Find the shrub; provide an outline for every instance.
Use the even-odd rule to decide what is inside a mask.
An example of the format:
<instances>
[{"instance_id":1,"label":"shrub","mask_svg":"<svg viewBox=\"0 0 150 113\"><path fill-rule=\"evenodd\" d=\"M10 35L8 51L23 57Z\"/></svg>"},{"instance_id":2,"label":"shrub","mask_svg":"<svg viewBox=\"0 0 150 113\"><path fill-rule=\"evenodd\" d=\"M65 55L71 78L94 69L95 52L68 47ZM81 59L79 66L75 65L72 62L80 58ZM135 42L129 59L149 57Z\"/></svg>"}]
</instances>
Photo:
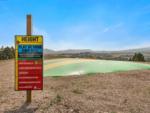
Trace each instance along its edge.
<instances>
[{"instance_id":1,"label":"shrub","mask_svg":"<svg viewBox=\"0 0 150 113\"><path fill-rule=\"evenodd\" d=\"M133 57L128 60L132 61L145 61L144 56L142 53L135 53Z\"/></svg>"}]
</instances>

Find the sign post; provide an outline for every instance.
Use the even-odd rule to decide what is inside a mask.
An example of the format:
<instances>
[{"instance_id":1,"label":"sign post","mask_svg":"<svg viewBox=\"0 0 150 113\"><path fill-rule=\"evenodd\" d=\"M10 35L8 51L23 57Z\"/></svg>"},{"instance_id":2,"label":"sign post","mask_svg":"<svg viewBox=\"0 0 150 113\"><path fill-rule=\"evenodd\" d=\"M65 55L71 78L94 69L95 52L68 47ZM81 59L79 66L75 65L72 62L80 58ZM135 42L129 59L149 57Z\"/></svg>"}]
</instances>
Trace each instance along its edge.
<instances>
[{"instance_id":1,"label":"sign post","mask_svg":"<svg viewBox=\"0 0 150 113\"><path fill-rule=\"evenodd\" d=\"M16 68L15 73L15 88L17 91L21 91L26 90L26 103L31 103L32 95L31 91L34 90L42 90L43 88L43 37L39 35L32 35L32 24L31 15L27 15L27 35L16 35L15 38L15 51L16 55L15 64Z\"/></svg>"},{"instance_id":2,"label":"sign post","mask_svg":"<svg viewBox=\"0 0 150 113\"><path fill-rule=\"evenodd\" d=\"M26 24L28 24L26 26L27 30L26 31L27 33L26 34L30 36L31 34L32 36L32 19L31 15L27 15L27 20ZM32 94L31 90L27 90L26 95L27 96L26 99L26 103L31 103Z\"/></svg>"}]
</instances>

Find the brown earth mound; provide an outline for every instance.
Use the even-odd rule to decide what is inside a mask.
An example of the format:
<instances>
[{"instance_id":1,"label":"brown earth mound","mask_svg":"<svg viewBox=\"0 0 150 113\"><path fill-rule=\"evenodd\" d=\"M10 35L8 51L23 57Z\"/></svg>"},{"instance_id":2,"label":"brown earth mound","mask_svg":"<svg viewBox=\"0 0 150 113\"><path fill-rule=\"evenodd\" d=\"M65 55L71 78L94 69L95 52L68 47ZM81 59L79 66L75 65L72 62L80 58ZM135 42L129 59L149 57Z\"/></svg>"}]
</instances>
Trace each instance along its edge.
<instances>
[{"instance_id":1,"label":"brown earth mound","mask_svg":"<svg viewBox=\"0 0 150 113\"><path fill-rule=\"evenodd\" d=\"M26 91L14 91L14 63L11 59L11 61L0 61L0 113L150 113L150 70L136 71L124 72L105 74L99 74L84 76L57 77L53 78L54 77L44 77L44 91L32 91L32 103L29 105L25 104L26 95Z\"/></svg>"}]
</instances>

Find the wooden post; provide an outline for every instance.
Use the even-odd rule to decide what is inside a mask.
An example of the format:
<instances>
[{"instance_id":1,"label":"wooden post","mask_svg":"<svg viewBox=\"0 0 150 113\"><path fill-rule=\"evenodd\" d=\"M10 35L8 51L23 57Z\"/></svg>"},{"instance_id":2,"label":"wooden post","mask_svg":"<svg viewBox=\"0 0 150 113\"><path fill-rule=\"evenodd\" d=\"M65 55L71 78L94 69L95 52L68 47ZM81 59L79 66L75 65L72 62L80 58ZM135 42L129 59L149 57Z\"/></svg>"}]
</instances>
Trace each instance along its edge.
<instances>
[{"instance_id":1,"label":"wooden post","mask_svg":"<svg viewBox=\"0 0 150 113\"><path fill-rule=\"evenodd\" d=\"M26 29L27 33L25 34L29 35L32 35L32 19L31 15L27 15L27 31Z\"/></svg>"},{"instance_id":2,"label":"wooden post","mask_svg":"<svg viewBox=\"0 0 150 113\"><path fill-rule=\"evenodd\" d=\"M26 29L27 27L26 32L27 35L32 35L32 19L31 15L27 15L27 24ZM32 98L31 100L32 96L31 90L27 90L26 95L27 96L26 99L26 103L31 103L31 102Z\"/></svg>"}]
</instances>

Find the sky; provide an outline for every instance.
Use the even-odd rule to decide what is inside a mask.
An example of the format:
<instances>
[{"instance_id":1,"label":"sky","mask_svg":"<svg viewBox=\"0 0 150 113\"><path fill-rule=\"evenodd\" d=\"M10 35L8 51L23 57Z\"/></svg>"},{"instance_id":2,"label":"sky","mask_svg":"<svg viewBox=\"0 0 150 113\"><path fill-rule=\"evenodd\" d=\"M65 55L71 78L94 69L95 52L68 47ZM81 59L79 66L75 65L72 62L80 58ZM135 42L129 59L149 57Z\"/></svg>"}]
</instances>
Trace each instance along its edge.
<instances>
[{"instance_id":1,"label":"sky","mask_svg":"<svg viewBox=\"0 0 150 113\"><path fill-rule=\"evenodd\" d=\"M44 39L44 48L56 50L75 49L81 49L104 50L122 50L126 49L137 48L150 47L150 0L0 0L0 46L14 46L14 35L26 35L26 15L31 13L32 17L33 35L43 35Z\"/></svg>"}]
</instances>

